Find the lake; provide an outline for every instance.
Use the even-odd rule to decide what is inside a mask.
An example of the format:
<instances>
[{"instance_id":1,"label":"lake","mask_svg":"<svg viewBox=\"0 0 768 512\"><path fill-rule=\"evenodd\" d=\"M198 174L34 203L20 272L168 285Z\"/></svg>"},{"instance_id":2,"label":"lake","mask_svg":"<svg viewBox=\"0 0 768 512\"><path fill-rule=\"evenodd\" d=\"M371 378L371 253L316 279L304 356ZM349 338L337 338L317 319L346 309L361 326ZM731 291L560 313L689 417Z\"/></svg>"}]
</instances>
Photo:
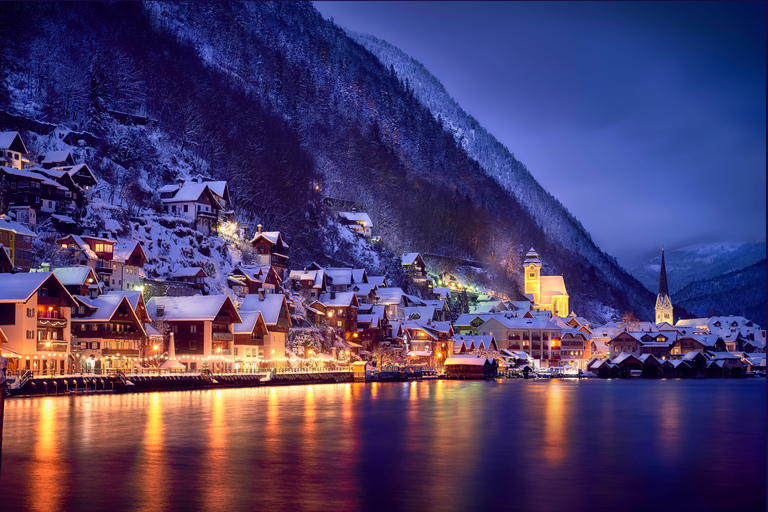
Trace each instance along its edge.
<instances>
[{"instance_id":1,"label":"lake","mask_svg":"<svg viewBox=\"0 0 768 512\"><path fill-rule=\"evenodd\" d=\"M766 379L716 380L589 380L436 381L403 383L336 384L114 395L68 396L6 400L0 488L0 511L235 511L344 511L367 510L473 511L478 510L571 511L658 510L766 510Z\"/></svg>"}]
</instances>

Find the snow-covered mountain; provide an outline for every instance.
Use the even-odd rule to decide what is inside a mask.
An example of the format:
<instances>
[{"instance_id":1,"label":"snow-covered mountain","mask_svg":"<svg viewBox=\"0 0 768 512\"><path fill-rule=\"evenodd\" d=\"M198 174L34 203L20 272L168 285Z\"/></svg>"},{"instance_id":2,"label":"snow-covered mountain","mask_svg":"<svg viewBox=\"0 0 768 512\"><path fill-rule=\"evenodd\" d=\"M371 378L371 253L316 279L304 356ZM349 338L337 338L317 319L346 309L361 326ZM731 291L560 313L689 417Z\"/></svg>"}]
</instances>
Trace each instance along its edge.
<instances>
[{"instance_id":1,"label":"snow-covered mountain","mask_svg":"<svg viewBox=\"0 0 768 512\"><path fill-rule=\"evenodd\" d=\"M522 286L522 258L532 245L544 261L544 275L564 275L574 310L598 322L633 310L640 319L649 319L654 296L595 245L578 221L532 177L519 161L461 110L439 109L425 100L422 84L429 78L404 80L402 65L388 66L305 2L201 2L95 3L8 3L0 20L0 63L0 110L95 136L75 148L104 183L101 199L107 207L122 209L120 224L144 211L159 213L158 186L195 173L228 180L238 218L284 232L291 247L291 264L298 269L312 261L389 268L398 265L392 255L412 251L479 263L479 278L496 291L514 296ZM364 204L386 249L377 249L348 240L328 220L334 216L322 199L331 198ZM124 126L125 112L141 115L147 126ZM170 231L180 245L200 242ZM137 220L131 229L145 229ZM56 142L39 140L39 147Z\"/></svg>"},{"instance_id":2,"label":"snow-covered mountain","mask_svg":"<svg viewBox=\"0 0 768 512\"><path fill-rule=\"evenodd\" d=\"M761 260L742 269L726 273L719 276L691 282L683 288L672 295L673 302L685 308L691 313L698 317L721 315L740 315L753 321L762 327L766 328L766 259Z\"/></svg>"},{"instance_id":3,"label":"snow-covered mountain","mask_svg":"<svg viewBox=\"0 0 768 512\"><path fill-rule=\"evenodd\" d=\"M665 250L665 263L670 294L674 294L695 281L708 281L728 273L744 269L766 258L766 242L737 242L698 244L672 250ZM658 292L661 253L652 259L632 269L631 273L652 292ZM764 280L761 285L765 285Z\"/></svg>"}]
</instances>

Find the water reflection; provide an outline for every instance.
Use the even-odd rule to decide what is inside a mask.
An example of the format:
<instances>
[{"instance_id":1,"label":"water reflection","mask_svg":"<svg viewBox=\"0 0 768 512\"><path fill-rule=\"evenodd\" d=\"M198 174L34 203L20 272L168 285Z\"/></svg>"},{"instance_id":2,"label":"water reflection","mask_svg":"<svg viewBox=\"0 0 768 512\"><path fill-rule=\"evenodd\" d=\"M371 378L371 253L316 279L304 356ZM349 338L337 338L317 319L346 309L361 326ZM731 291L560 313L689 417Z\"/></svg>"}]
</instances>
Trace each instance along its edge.
<instances>
[{"instance_id":1,"label":"water reflection","mask_svg":"<svg viewBox=\"0 0 768 512\"><path fill-rule=\"evenodd\" d=\"M54 407L54 398L47 397L41 399L36 431L36 441L33 453L33 462L30 473L28 476L30 488L28 510L44 512L48 512L61 509L63 477L63 468L59 443L57 441L61 439L61 434L58 430L57 414L62 412ZM5 467L3 476L7 477L9 469Z\"/></svg>"},{"instance_id":2,"label":"water reflection","mask_svg":"<svg viewBox=\"0 0 768 512\"><path fill-rule=\"evenodd\" d=\"M737 494L740 510L765 510L764 495L740 489L765 489L765 393L764 382L744 381L594 381L574 383L564 381L432 382L324 385L125 395L7 400L6 405L0 511L168 510L295 510L299 511L536 509L613 510L619 502L628 510L646 510L664 498L664 509L686 509L697 492L706 489L706 499L694 502L698 510L728 510ZM738 464L722 464L738 445Z\"/></svg>"}]
</instances>

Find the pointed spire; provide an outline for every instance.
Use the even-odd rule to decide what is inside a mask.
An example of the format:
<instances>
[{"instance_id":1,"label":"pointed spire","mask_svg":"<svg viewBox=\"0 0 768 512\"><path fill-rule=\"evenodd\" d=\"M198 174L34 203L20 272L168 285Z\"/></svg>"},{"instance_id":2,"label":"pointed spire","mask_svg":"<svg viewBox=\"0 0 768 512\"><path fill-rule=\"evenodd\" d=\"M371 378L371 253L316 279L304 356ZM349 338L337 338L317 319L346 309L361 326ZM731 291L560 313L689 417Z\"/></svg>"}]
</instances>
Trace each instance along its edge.
<instances>
[{"instance_id":1,"label":"pointed spire","mask_svg":"<svg viewBox=\"0 0 768 512\"><path fill-rule=\"evenodd\" d=\"M669 295L667 280L664 254L664 250L662 247L661 266L660 274L659 293L658 291L659 296L664 297L664 296L668 297Z\"/></svg>"}]
</instances>

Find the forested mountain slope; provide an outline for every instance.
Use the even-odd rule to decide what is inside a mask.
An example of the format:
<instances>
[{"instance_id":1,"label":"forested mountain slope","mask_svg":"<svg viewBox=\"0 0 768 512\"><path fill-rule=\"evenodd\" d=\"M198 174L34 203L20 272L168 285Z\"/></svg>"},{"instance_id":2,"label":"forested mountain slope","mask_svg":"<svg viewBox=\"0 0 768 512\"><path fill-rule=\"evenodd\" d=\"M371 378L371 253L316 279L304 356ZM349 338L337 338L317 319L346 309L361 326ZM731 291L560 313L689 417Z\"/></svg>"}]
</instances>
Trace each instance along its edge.
<instances>
[{"instance_id":1,"label":"forested mountain slope","mask_svg":"<svg viewBox=\"0 0 768 512\"><path fill-rule=\"evenodd\" d=\"M363 202L386 246L396 253L415 251L484 262L486 284L511 295L522 286L521 261L528 248L534 245L544 262L544 274L564 274L574 309L596 321L631 310L641 318L650 318L654 296L595 246L581 226L517 163L504 180L488 170L473 146L455 137L454 121L441 122L409 84L307 3L217 2L154 2L146 3L6 3L0 23L0 43L8 51L0 52L0 109L96 135L98 142L77 151L102 179L121 191L109 200L126 208L126 187L135 212L158 207L157 187L182 175L201 174L228 180L239 217L285 233L291 246L293 264L298 267L317 259L357 264L359 258L336 243L327 243L329 229L321 198L330 197ZM125 127L115 121L115 111L139 114L153 120L145 127ZM380 260L393 264L388 251Z\"/></svg>"}]
</instances>

